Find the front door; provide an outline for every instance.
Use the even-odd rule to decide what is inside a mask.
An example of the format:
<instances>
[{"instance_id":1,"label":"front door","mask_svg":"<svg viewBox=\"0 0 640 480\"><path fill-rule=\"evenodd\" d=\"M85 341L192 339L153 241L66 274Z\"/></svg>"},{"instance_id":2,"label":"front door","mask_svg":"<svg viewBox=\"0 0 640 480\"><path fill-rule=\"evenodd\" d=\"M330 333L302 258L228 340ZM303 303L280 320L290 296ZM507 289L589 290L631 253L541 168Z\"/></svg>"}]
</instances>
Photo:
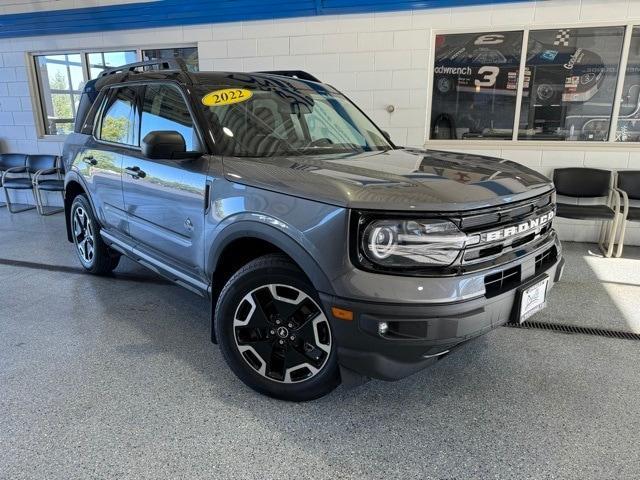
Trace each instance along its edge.
<instances>
[{"instance_id":1,"label":"front door","mask_svg":"<svg viewBox=\"0 0 640 480\"><path fill-rule=\"evenodd\" d=\"M136 135L137 127L134 112L134 106L136 102L136 87L123 86L109 89L103 97L99 110L92 138L87 143L84 150L79 153L76 165L87 185L99 220L109 230L127 234L127 222L122 189L122 170L123 154L132 149L138 148Z\"/></svg>"},{"instance_id":2,"label":"front door","mask_svg":"<svg viewBox=\"0 0 640 480\"><path fill-rule=\"evenodd\" d=\"M208 165L207 156L192 160L146 159L139 150L123 156L123 190L125 206L129 222L129 234L136 240L140 249L182 269L195 276L202 276L204 271L204 234L205 196ZM183 136L188 151L203 151L201 142L194 124L193 118L182 93L176 86L168 84L149 84L141 90L140 140L144 139L150 131L176 131Z\"/></svg>"}]
</instances>

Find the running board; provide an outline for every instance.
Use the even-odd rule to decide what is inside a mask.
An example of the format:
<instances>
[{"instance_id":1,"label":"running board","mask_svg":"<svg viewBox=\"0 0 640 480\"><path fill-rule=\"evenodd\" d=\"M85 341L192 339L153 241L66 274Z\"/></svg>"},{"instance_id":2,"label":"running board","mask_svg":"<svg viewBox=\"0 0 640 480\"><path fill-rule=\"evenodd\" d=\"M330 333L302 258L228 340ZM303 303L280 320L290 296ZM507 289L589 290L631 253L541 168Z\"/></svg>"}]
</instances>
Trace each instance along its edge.
<instances>
[{"instance_id":1,"label":"running board","mask_svg":"<svg viewBox=\"0 0 640 480\"><path fill-rule=\"evenodd\" d=\"M129 257L141 265L159 275L200 296L205 297L209 294L209 285L194 278L166 264L117 238L112 234L102 229L100 233L105 242L113 249Z\"/></svg>"}]
</instances>

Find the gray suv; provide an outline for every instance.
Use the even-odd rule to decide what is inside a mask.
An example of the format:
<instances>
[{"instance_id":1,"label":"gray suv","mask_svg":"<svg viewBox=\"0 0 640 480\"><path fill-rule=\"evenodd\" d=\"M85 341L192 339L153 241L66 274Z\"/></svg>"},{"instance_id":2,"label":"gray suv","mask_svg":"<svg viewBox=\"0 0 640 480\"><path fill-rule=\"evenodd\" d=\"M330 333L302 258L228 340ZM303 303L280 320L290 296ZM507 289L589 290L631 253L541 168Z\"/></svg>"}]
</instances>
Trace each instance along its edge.
<instances>
[{"instance_id":1,"label":"gray suv","mask_svg":"<svg viewBox=\"0 0 640 480\"><path fill-rule=\"evenodd\" d=\"M255 390L277 398L298 401L314 399L330 392L341 382L356 383L367 378L396 380L426 367L465 342L507 322L523 321L544 307L549 290L562 274L561 246L551 225L556 205L553 185L546 177L510 161L473 155L397 147L363 112L336 89L303 72L228 73L187 71L181 61L131 64L107 71L86 85L79 105L75 131L65 143L65 207L68 235L85 270L97 274L110 274L124 255L211 301L212 337L235 375Z\"/></svg>"}]
</instances>

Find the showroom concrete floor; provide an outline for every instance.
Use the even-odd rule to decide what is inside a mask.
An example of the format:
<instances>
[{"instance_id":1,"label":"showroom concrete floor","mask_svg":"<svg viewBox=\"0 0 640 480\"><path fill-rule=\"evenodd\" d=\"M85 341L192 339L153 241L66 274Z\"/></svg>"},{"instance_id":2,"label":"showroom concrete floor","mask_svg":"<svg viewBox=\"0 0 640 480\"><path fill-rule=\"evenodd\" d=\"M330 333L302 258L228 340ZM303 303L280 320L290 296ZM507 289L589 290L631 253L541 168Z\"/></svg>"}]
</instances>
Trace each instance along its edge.
<instances>
[{"instance_id":1,"label":"showroom concrete floor","mask_svg":"<svg viewBox=\"0 0 640 480\"><path fill-rule=\"evenodd\" d=\"M62 215L41 219L34 211L12 216L0 208L0 479L141 478L370 478L473 479L496 478L639 478L638 433L640 429L640 342L542 331L501 328L471 343L428 370L394 384L373 381L355 389L340 388L328 397L306 404L284 403L255 394L232 376L216 347L210 343L206 302L125 260L113 278L98 278L83 274L64 235ZM568 265L564 281L553 291L549 308L535 319L640 332L640 248L628 248L624 260L600 259L593 245L566 243Z\"/></svg>"}]
</instances>

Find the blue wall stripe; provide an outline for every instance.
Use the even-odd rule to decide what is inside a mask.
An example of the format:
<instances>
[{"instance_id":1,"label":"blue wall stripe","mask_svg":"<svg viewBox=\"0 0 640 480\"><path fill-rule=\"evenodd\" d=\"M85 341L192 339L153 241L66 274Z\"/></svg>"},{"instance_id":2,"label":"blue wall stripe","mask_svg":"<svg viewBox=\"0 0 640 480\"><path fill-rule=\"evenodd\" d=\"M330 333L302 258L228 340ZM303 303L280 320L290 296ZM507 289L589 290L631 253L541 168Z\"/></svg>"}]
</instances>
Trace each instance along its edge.
<instances>
[{"instance_id":1,"label":"blue wall stripe","mask_svg":"<svg viewBox=\"0 0 640 480\"><path fill-rule=\"evenodd\" d=\"M0 38L94 32L215 23L248 20L259 20L335 14L380 12L490 4L499 4L524 2L533 0L427 0L419 1L397 0L204 0L196 1L174 0L162 0L154 2L117 5L5 15L0 15Z\"/></svg>"}]
</instances>

